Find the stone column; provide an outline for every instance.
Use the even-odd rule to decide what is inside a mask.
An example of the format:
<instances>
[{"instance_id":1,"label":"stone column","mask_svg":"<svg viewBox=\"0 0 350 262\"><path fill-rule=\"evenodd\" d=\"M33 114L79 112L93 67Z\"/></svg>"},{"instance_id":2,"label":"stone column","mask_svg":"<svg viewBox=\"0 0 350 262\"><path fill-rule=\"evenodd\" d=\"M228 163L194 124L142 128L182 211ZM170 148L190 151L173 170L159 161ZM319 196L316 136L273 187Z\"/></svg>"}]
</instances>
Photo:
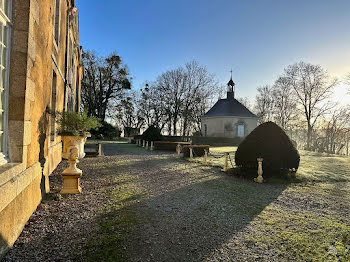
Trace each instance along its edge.
<instances>
[{"instance_id":1,"label":"stone column","mask_svg":"<svg viewBox=\"0 0 350 262\"><path fill-rule=\"evenodd\" d=\"M80 178L82 174L82 170L81 170L76 166L79 161L78 160L79 151L78 147L74 146L72 146L69 150L69 157L68 159L69 167L63 171L62 175L63 179L63 185L62 189L60 193L63 194L77 194L81 193L82 190L80 186Z\"/></svg>"},{"instance_id":2,"label":"stone column","mask_svg":"<svg viewBox=\"0 0 350 262\"><path fill-rule=\"evenodd\" d=\"M253 179L255 180L254 181L258 183L263 183L263 176L262 178L263 171L262 166L263 158L257 158L258 164L258 177Z\"/></svg>"},{"instance_id":3,"label":"stone column","mask_svg":"<svg viewBox=\"0 0 350 262\"><path fill-rule=\"evenodd\" d=\"M208 152L205 148L204 152L204 156L203 163L205 165L207 165L207 156Z\"/></svg>"},{"instance_id":4,"label":"stone column","mask_svg":"<svg viewBox=\"0 0 350 262\"><path fill-rule=\"evenodd\" d=\"M97 145L96 143L96 148L97 154L98 156L102 156L102 146L99 142Z\"/></svg>"},{"instance_id":5,"label":"stone column","mask_svg":"<svg viewBox=\"0 0 350 262\"><path fill-rule=\"evenodd\" d=\"M178 159L179 158L180 158L181 151L181 147L180 144L177 144L176 149Z\"/></svg>"},{"instance_id":6,"label":"stone column","mask_svg":"<svg viewBox=\"0 0 350 262\"><path fill-rule=\"evenodd\" d=\"M229 153L225 152L224 161L224 167L222 171L225 172L227 172L228 168L228 154Z\"/></svg>"}]
</instances>

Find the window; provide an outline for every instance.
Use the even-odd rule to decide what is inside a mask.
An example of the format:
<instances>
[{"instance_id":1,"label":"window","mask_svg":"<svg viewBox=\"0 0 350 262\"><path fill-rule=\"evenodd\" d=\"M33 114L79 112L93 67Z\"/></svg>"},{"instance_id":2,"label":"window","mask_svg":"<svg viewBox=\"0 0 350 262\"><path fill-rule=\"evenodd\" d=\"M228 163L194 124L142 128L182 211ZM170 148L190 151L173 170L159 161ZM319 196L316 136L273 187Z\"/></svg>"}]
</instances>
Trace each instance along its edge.
<instances>
[{"instance_id":1,"label":"window","mask_svg":"<svg viewBox=\"0 0 350 262\"><path fill-rule=\"evenodd\" d=\"M57 91L57 75L55 71L53 71L52 82L51 97L50 106L51 110L56 111L57 109L56 103ZM56 134L56 123L54 115L53 117L52 115L50 119L50 123L51 133L50 131L51 137L50 135L52 143L54 140L55 142Z\"/></svg>"},{"instance_id":2,"label":"window","mask_svg":"<svg viewBox=\"0 0 350 262\"><path fill-rule=\"evenodd\" d=\"M76 76L75 91L75 111L78 112L79 112L79 72L80 71L76 70Z\"/></svg>"},{"instance_id":3,"label":"window","mask_svg":"<svg viewBox=\"0 0 350 262\"><path fill-rule=\"evenodd\" d=\"M204 127L204 135L206 138L207 134L207 124L205 124Z\"/></svg>"},{"instance_id":4,"label":"window","mask_svg":"<svg viewBox=\"0 0 350 262\"><path fill-rule=\"evenodd\" d=\"M239 124L237 127L237 133L238 137L244 137L245 130L245 126L243 124Z\"/></svg>"},{"instance_id":5,"label":"window","mask_svg":"<svg viewBox=\"0 0 350 262\"><path fill-rule=\"evenodd\" d=\"M59 45L59 41L60 27L60 7L61 1L59 0L55 0L55 4L54 21L54 36L55 42L58 48Z\"/></svg>"},{"instance_id":6,"label":"window","mask_svg":"<svg viewBox=\"0 0 350 262\"><path fill-rule=\"evenodd\" d=\"M11 0L0 0L0 164L6 163L7 147L7 129L8 123L7 119L8 111L7 113L8 103L8 83L9 53L9 43L11 28L10 12L10 8Z\"/></svg>"},{"instance_id":7,"label":"window","mask_svg":"<svg viewBox=\"0 0 350 262\"><path fill-rule=\"evenodd\" d=\"M75 72L74 53L74 49L73 36L69 32L68 39L68 46L67 57L68 55L67 62L68 60L67 67L68 65L67 72L67 76L68 88L66 89L67 95L67 111L73 111L74 109L74 100L75 80Z\"/></svg>"}]
</instances>

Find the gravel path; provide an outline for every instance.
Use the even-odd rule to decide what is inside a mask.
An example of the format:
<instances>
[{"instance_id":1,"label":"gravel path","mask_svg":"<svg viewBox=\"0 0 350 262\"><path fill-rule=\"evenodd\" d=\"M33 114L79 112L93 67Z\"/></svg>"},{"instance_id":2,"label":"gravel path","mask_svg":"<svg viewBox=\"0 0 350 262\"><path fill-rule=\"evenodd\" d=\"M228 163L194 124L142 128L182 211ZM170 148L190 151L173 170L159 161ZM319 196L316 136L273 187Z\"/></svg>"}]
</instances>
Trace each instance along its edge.
<instances>
[{"instance_id":1,"label":"gravel path","mask_svg":"<svg viewBox=\"0 0 350 262\"><path fill-rule=\"evenodd\" d=\"M40 205L27 224L16 244L3 261L281 261L290 260L293 255L286 253L277 246L264 246L250 237L272 232L258 230L266 217L259 217L266 209L279 210L286 207L290 210L310 210L324 216L333 215L340 209L339 220L346 219L350 207L343 205L334 206L333 202L339 203L338 199L330 200L325 196L318 202L318 196L307 194L299 194L286 185L257 184L226 175L217 169L178 159L172 154L146 151L133 145L121 144L104 144L104 157L83 159L78 166L84 171L82 180L83 194L64 196L58 194L62 182L60 175L67 163L62 162L50 178L51 194Z\"/></svg>"}]
</instances>

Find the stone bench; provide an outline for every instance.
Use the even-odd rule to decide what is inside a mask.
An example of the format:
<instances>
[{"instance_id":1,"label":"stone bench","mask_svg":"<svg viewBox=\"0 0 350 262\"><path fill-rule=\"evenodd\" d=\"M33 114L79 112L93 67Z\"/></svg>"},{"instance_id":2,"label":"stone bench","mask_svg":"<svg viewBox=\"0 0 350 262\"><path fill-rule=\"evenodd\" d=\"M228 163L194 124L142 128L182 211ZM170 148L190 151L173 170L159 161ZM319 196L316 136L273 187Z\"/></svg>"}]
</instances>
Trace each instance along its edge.
<instances>
[{"instance_id":1,"label":"stone bench","mask_svg":"<svg viewBox=\"0 0 350 262\"><path fill-rule=\"evenodd\" d=\"M190 157L190 148L192 148L193 152L193 156L195 157L199 157L204 156L205 150L208 152L209 152L210 145L186 145L182 147L183 156L186 157Z\"/></svg>"},{"instance_id":2,"label":"stone bench","mask_svg":"<svg viewBox=\"0 0 350 262\"><path fill-rule=\"evenodd\" d=\"M177 142L159 141L155 141L154 144L154 149L157 150L171 151L175 151L176 152L177 145L178 145L182 146L180 147L187 146L191 145L191 142Z\"/></svg>"},{"instance_id":3,"label":"stone bench","mask_svg":"<svg viewBox=\"0 0 350 262\"><path fill-rule=\"evenodd\" d=\"M84 152L85 150L86 156L87 157L95 157L102 156L102 145L99 143L94 145L89 144L85 145Z\"/></svg>"}]
</instances>

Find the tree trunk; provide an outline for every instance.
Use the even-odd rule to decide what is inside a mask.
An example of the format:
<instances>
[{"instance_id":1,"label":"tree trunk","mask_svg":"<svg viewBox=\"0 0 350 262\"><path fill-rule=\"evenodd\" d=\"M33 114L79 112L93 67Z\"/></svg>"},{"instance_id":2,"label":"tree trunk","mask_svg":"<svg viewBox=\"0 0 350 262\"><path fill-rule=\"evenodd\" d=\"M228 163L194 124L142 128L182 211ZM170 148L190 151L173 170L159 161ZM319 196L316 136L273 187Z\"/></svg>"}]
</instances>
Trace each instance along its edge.
<instances>
[{"instance_id":1,"label":"tree trunk","mask_svg":"<svg viewBox=\"0 0 350 262\"><path fill-rule=\"evenodd\" d=\"M171 116L169 116L168 121L168 135L170 136L171 135L172 121Z\"/></svg>"},{"instance_id":2,"label":"tree trunk","mask_svg":"<svg viewBox=\"0 0 350 262\"><path fill-rule=\"evenodd\" d=\"M309 123L308 125L307 136L307 150L310 150L311 149L312 131L312 127Z\"/></svg>"},{"instance_id":3,"label":"tree trunk","mask_svg":"<svg viewBox=\"0 0 350 262\"><path fill-rule=\"evenodd\" d=\"M178 118L174 117L173 122L173 135L176 136L177 134L177 126L176 128L177 124L177 119Z\"/></svg>"},{"instance_id":4,"label":"tree trunk","mask_svg":"<svg viewBox=\"0 0 350 262\"><path fill-rule=\"evenodd\" d=\"M186 136L187 126L187 118L185 115L183 123L183 130L182 135L185 136Z\"/></svg>"}]
</instances>

